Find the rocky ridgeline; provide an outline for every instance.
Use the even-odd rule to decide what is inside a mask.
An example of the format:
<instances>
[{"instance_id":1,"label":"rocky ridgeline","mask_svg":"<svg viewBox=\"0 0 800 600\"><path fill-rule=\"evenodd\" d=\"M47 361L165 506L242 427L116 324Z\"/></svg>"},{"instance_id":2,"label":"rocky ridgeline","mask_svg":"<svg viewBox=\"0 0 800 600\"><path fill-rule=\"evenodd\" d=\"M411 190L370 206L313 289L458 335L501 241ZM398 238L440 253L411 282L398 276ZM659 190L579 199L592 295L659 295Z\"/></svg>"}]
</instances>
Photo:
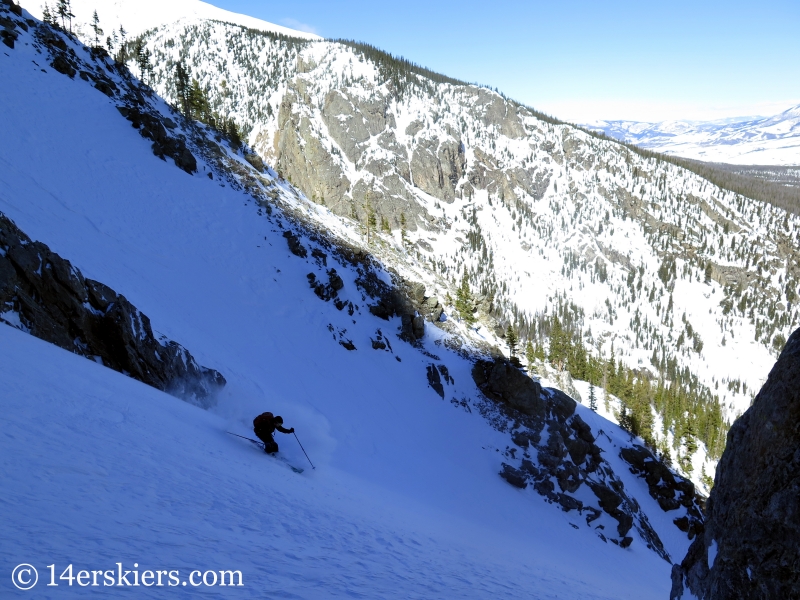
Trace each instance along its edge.
<instances>
[{"instance_id":1,"label":"rocky ridgeline","mask_svg":"<svg viewBox=\"0 0 800 600\"><path fill-rule=\"evenodd\" d=\"M214 394L227 383L219 372L199 365L183 346L162 336L156 337L151 327L150 320L123 296L101 283L83 277L80 271L40 242L33 242L0 212L0 320L65 349L99 362L106 366L168 393L202 406L212 403Z\"/></svg>"},{"instance_id":2,"label":"rocky ridgeline","mask_svg":"<svg viewBox=\"0 0 800 600\"><path fill-rule=\"evenodd\" d=\"M750 409L734 423L729 433L727 446L717 468L715 483L708 501L705 530L698 535L681 564L673 567L672 600L691 597L703 600L776 599L800 598L800 328L791 336Z\"/></svg>"},{"instance_id":3,"label":"rocky ridgeline","mask_svg":"<svg viewBox=\"0 0 800 600\"><path fill-rule=\"evenodd\" d=\"M103 48L91 49L92 61L87 61L80 58L62 33L43 24L36 27L35 38L51 55L51 66L57 71L71 78L77 75L85 81L89 82L98 90L117 101L117 109L145 138L151 140L153 153L161 159L172 158L177 166L191 175L197 170L197 161L180 135L170 135L167 130L175 130L177 126L173 120L165 117L150 106L146 98L152 92L131 79L127 67L113 62ZM124 80L127 85L121 89L110 76L112 74Z\"/></svg>"}]
</instances>

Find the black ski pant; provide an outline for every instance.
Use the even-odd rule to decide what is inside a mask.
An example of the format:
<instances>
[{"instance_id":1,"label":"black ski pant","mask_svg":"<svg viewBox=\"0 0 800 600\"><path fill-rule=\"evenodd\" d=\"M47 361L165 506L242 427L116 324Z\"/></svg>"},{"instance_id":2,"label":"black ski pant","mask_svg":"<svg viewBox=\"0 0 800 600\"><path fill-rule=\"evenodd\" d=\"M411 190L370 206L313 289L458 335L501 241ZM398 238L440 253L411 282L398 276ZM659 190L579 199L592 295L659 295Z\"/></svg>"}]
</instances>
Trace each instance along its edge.
<instances>
[{"instance_id":1,"label":"black ski pant","mask_svg":"<svg viewBox=\"0 0 800 600\"><path fill-rule=\"evenodd\" d=\"M278 452L279 448L272 435L263 435L263 436L256 432L256 436L264 443L265 447L265 452L270 454Z\"/></svg>"}]
</instances>

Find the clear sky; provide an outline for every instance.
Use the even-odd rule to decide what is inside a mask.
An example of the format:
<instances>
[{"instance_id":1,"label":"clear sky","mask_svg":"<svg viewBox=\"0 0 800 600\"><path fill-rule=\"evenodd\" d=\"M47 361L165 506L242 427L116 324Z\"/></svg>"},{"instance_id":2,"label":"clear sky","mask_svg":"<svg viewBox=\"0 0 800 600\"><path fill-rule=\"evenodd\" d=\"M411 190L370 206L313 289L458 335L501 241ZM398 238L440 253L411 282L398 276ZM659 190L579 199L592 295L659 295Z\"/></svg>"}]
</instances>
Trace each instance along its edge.
<instances>
[{"instance_id":1,"label":"clear sky","mask_svg":"<svg viewBox=\"0 0 800 600\"><path fill-rule=\"evenodd\" d=\"M325 37L361 40L450 76L495 87L515 99L563 119L582 122L600 118L641 120L706 119L751 115L772 115L800 102L800 0L763 0L759 2L686 0L653 1L607 0L493 1L407 0L403 2L306 0L211 0L211 4L279 24L314 32Z\"/></svg>"}]
</instances>

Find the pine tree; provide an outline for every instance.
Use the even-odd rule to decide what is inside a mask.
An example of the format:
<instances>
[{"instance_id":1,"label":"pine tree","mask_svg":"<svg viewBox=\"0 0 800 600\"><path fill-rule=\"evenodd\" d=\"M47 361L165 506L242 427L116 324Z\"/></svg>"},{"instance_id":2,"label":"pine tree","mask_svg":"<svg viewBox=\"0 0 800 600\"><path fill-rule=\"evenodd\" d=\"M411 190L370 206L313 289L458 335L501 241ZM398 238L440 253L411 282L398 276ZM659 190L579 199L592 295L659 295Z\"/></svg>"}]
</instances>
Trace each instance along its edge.
<instances>
[{"instance_id":1,"label":"pine tree","mask_svg":"<svg viewBox=\"0 0 800 600\"><path fill-rule=\"evenodd\" d=\"M570 341L569 336L564 330L559 319L554 317L550 333L548 360L551 364L559 370L564 370L566 367L566 363L569 352Z\"/></svg>"},{"instance_id":2,"label":"pine tree","mask_svg":"<svg viewBox=\"0 0 800 600\"><path fill-rule=\"evenodd\" d=\"M530 372L534 372L534 363L536 356L535 350L533 344L529 338L526 343L525 350L525 356L527 365Z\"/></svg>"},{"instance_id":3,"label":"pine tree","mask_svg":"<svg viewBox=\"0 0 800 600\"><path fill-rule=\"evenodd\" d=\"M57 0L56 15L61 18L62 25L62 29L67 29L67 21L69 24L69 31L71 34L71 22L75 15L71 11L71 0Z\"/></svg>"},{"instance_id":4,"label":"pine tree","mask_svg":"<svg viewBox=\"0 0 800 600\"><path fill-rule=\"evenodd\" d=\"M633 434L634 425L630 415L627 407L623 401L621 411L619 415L619 423L620 427L632 434Z\"/></svg>"},{"instance_id":5,"label":"pine tree","mask_svg":"<svg viewBox=\"0 0 800 600\"><path fill-rule=\"evenodd\" d=\"M103 29L99 25L99 18L96 10L95 10L92 17L91 26L95 36L95 48L98 48L100 45L100 38L104 33Z\"/></svg>"},{"instance_id":6,"label":"pine tree","mask_svg":"<svg viewBox=\"0 0 800 600\"><path fill-rule=\"evenodd\" d=\"M47 3L45 3L42 10L42 20L46 23L50 25L57 25L56 20L54 16L51 12L49 7Z\"/></svg>"},{"instance_id":7,"label":"pine tree","mask_svg":"<svg viewBox=\"0 0 800 600\"><path fill-rule=\"evenodd\" d=\"M469 326L473 325L476 320L473 311L473 301L468 279L467 273L465 272L460 286L457 292L457 296L455 306L458 313L461 318Z\"/></svg>"},{"instance_id":8,"label":"pine tree","mask_svg":"<svg viewBox=\"0 0 800 600\"><path fill-rule=\"evenodd\" d=\"M198 80L193 78L188 93L188 101L191 118L213 126L214 125L210 109L210 104L207 96L205 92L200 86Z\"/></svg>"},{"instance_id":9,"label":"pine tree","mask_svg":"<svg viewBox=\"0 0 800 600\"><path fill-rule=\"evenodd\" d=\"M408 246L409 242L407 235L407 223L406 218L404 213L401 213L400 219L401 231L401 243L404 249Z\"/></svg>"},{"instance_id":10,"label":"pine tree","mask_svg":"<svg viewBox=\"0 0 800 600\"><path fill-rule=\"evenodd\" d=\"M507 327L506 334L506 341L509 351L509 357L516 357L517 350L518 346L518 337L514 329L510 323Z\"/></svg>"},{"instance_id":11,"label":"pine tree","mask_svg":"<svg viewBox=\"0 0 800 600\"><path fill-rule=\"evenodd\" d=\"M124 63L127 61L126 44L126 37L127 33L124 28L120 23L119 32L119 49L117 54L115 58L116 62L120 63ZM115 35L116 37L116 30Z\"/></svg>"},{"instance_id":12,"label":"pine tree","mask_svg":"<svg viewBox=\"0 0 800 600\"><path fill-rule=\"evenodd\" d=\"M182 60L176 63L174 81L180 109L183 114L191 119L191 106L189 101L190 83L189 74Z\"/></svg>"},{"instance_id":13,"label":"pine tree","mask_svg":"<svg viewBox=\"0 0 800 600\"><path fill-rule=\"evenodd\" d=\"M136 41L135 50L135 59L139 68L140 74L142 81L146 83L146 80L152 69L150 58L151 55L149 51L144 45L143 41L141 39Z\"/></svg>"},{"instance_id":14,"label":"pine tree","mask_svg":"<svg viewBox=\"0 0 800 600\"><path fill-rule=\"evenodd\" d=\"M365 198L365 204L364 206L366 214L366 228L367 244L371 245L371 233L375 231L377 227L377 221L376 214L371 202L371 192L368 191Z\"/></svg>"},{"instance_id":15,"label":"pine tree","mask_svg":"<svg viewBox=\"0 0 800 600\"><path fill-rule=\"evenodd\" d=\"M223 128L225 134L228 138L231 146L234 150L238 151L242 145L243 139L243 133L241 129L233 119L225 119Z\"/></svg>"},{"instance_id":16,"label":"pine tree","mask_svg":"<svg viewBox=\"0 0 800 600\"><path fill-rule=\"evenodd\" d=\"M590 384L589 405L590 410L597 411L597 403L596 399L595 388L593 384Z\"/></svg>"}]
</instances>

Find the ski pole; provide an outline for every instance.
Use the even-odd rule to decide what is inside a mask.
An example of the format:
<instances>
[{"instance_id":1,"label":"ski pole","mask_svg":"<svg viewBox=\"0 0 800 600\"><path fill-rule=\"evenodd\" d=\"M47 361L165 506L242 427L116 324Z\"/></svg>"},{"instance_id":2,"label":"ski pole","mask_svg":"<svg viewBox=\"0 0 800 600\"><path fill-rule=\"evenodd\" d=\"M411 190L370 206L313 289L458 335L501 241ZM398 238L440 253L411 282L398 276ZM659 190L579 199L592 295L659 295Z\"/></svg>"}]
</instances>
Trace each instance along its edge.
<instances>
[{"instance_id":1,"label":"ski pole","mask_svg":"<svg viewBox=\"0 0 800 600\"><path fill-rule=\"evenodd\" d=\"M299 439L296 434L296 433L293 432L294 435L305 455L312 467L312 469L315 469L315 467L311 461L299 440Z\"/></svg>"}]
</instances>

